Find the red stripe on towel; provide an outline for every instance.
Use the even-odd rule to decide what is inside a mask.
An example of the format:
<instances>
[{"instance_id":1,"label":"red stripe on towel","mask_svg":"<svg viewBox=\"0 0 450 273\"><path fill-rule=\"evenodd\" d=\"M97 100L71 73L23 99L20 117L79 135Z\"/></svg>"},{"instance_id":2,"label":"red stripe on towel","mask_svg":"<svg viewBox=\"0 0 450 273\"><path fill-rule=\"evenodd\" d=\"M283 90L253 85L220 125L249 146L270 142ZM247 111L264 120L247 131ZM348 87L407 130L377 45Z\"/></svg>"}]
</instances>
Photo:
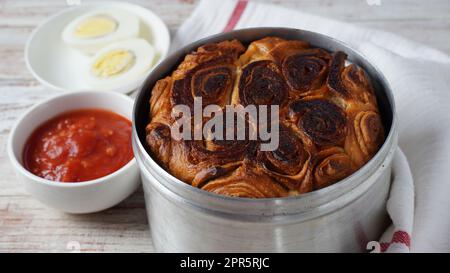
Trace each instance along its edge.
<instances>
[{"instance_id":1,"label":"red stripe on towel","mask_svg":"<svg viewBox=\"0 0 450 273\"><path fill-rule=\"evenodd\" d=\"M247 5L248 1L246 0L239 0L236 4L236 5L226 26L223 31L224 32L228 32L234 29L234 28L238 22L242 15Z\"/></svg>"},{"instance_id":2,"label":"red stripe on towel","mask_svg":"<svg viewBox=\"0 0 450 273\"><path fill-rule=\"evenodd\" d=\"M387 250L392 243L398 243L406 245L409 249L410 248L411 240L410 236L407 232L399 230L399 231L394 232L392 239L390 243L386 243L386 242L380 244L381 248L381 252L383 252L387 251Z\"/></svg>"}]
</instances>

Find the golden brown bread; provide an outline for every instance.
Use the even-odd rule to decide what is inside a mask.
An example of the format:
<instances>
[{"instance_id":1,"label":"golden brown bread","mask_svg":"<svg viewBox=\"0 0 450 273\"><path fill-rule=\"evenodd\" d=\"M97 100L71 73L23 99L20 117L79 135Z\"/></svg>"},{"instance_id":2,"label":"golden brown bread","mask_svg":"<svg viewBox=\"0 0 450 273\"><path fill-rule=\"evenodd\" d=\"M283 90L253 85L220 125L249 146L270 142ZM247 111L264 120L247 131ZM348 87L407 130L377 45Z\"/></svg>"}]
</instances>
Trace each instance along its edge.
<instances>
[{"instance_id":1,"label":"golden brown bread","mask_svg":"<svg viewBox=\"0 0 450 273\"><path fill-rule=\"evenodd\" d=\"M330 53L322 49L312 48L304 41L289 41L274 37L268 37L251 43L247 49L237 40L205 45L187 56L173 73L155 84L150 101L150 123L146 126L147 142L151 155L170 173L188 184L215 193L233 196L257 198L280 197L308 192L328 186L352 174L370 159L377 151L384 140L384 133L375 96L370 83L364 71L355 65L345 65L346 55L342 52ZM216 104L223 108L227 105L280 105L280 117L279 146L275 151L262 151L258 140L174 140L171 136L170 127L174 121L170 114L174 105L183 104L192 107L195 95L202 97L203 105Z\"/></svg>"}]
</instances>

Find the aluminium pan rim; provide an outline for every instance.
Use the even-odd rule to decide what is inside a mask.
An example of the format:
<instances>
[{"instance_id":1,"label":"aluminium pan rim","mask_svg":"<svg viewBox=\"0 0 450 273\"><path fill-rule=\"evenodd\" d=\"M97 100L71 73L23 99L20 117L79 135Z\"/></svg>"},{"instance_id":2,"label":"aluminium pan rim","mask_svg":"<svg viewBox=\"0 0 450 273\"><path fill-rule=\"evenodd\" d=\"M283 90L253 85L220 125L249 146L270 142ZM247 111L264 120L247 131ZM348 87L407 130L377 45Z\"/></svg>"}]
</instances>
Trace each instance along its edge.
<instances>
[{"instance_id":1,"label":"aluminium pan rim","mask_svg":"<svg viewBox=\"0 0 450 273\"><path fill-rule=\"evenodd\" d=\"M369 179L381 168L386 168L390 171L391 160L397 144L397 120L393 95L389 84L383 74L360 53L339 40L321 34L303 30L284 28L248 28L210 36L190 44L176 51L160 63L150 74L142 85L136 98L133 110L133 148L142 173L150 176L154 186L181 202L215 214L220 213L227 215L252 215L256 217L267 216L283 216L293 214L305 213L314 215L323 211L323 206L337 200L344 200L343 206L356 199L365 191L349 197L354 192L353 190L368 180L373 181L366 190L368 190L377 179ZM140 105L147 103L150 95L151 89L156 81L172 71L185 55L203 44L233 39L253 41L268 36L279 36L290 39L300 39L308 41L314 46L321 47L331 51L342 50L348 55L350 60L363 67L374 83L381 91L390 112L385 114L391 118L389 132L382 146L372 159L353 174L338 182L325 188L296 196L277 198L264 198L258 199L224 196L202 190L185 183L168 173L151 158L141 140L137 123ZM340 198L345 194L348 198Z\"/></svg>"}]
</instances>

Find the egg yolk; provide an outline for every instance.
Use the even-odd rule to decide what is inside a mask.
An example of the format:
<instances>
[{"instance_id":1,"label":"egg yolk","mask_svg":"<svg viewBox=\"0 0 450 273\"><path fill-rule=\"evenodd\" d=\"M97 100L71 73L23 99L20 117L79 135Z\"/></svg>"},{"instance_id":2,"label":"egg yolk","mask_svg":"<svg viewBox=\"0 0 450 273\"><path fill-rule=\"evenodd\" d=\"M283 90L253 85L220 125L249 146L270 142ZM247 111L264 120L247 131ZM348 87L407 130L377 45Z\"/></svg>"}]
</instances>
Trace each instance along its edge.
<instances>
[{"instance_id":1,"label":"egg yolk","mask_svg":"<svg viewBox=\"0 0 450 273\"><path fill-rule=\"evenodd\" d=\"M135 59L135 57L133 53L127 50L120 49L118 50L109 51L101 56L93 63L92 67L92 71L95 76L103 78L107 78L123 73L133 66Z\"/></svg>"},{"instance_id":2,"label":"egg yolk","mask_svg":"<svg viewBox=\"0 0 450 273\"><path fill-rule=\"evenodd\" d=\"M75 31L74 35L79 38L94 38L102 36L109 34L113 32L117 29L117 22L110 17L106 16L94 16L89 18L88 18L81 22L77 27Z\"/></svg>"}]
</instances>

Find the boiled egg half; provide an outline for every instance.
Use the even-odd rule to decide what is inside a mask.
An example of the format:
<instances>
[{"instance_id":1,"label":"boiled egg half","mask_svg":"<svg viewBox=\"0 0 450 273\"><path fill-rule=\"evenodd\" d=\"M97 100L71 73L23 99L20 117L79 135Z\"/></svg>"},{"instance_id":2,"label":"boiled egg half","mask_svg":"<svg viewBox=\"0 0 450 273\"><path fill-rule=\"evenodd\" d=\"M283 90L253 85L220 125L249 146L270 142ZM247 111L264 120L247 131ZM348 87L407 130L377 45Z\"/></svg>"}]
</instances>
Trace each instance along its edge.
<instances>
[{"instance_id":1,"label":"boiled egg half","mask_svg":"<svg viewBox=\"0 0 450 273\"><path fill-rule=\"evenodd\" d=\"M108 45L114 42L130 38L138 37L139 33L139 20L136 15L133 15L123 10L108 8L104 9L97 9L80 16L69 23L62 32L62 38L65 43L86 53L91 54Z\"/></svg>"},{"instance_id":2,"label":"boiled egg half","mask_svg":"<svg viewBox=\"0 0 450 273\"><path fill-rule=\"evenodd\" d=\"M155 50L146 40L138 38L134 38L111 44L100 50L92 59L90 64L88 80L89 84L95 88L118 88L123 86L143 79L143 78L153 65L155 57Z\"/></svg>"}]
</instances>

